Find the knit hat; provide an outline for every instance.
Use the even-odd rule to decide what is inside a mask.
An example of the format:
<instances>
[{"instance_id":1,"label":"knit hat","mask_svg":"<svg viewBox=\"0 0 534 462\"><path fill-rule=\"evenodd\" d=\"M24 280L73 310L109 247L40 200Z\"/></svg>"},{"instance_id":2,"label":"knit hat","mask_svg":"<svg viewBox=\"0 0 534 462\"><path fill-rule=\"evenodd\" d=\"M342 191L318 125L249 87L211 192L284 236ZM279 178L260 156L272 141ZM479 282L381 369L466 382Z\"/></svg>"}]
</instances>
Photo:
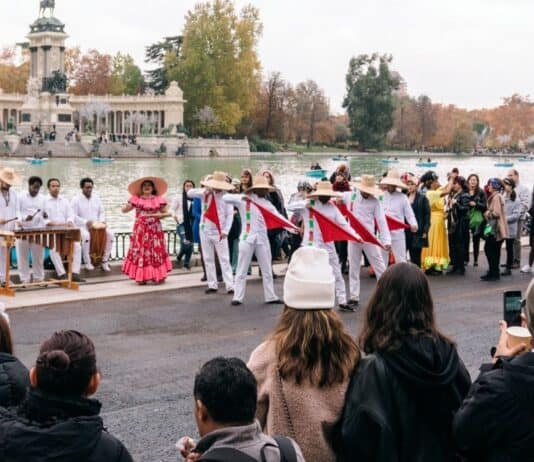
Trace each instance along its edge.
<instances>
[{"instance_id":1,"label":"knit hat","mask_svg":"<svg viewBox=\"0 0 534 462\"><path fill-rule=\"evenodd\" d=\"M285 276L284 287L284 302L287 307L299 310L309 310L332 309L335 305L335 280L332 268L329 262L329 256L326 250L313 247L301 247L293 254Z\"/></svg>"},{"instance_id":2,"label":"knit hat","mask_svg":"<svg viewBox=\"0 0 534 462\"><path fill-rule=\"evenodd\" d=\"M523 312L526 318L527 322L527 327L534 337L534 278L532 278L530 283L526 291L525 296L523 302L524 303Z\"/></svg>"}]
</instances>

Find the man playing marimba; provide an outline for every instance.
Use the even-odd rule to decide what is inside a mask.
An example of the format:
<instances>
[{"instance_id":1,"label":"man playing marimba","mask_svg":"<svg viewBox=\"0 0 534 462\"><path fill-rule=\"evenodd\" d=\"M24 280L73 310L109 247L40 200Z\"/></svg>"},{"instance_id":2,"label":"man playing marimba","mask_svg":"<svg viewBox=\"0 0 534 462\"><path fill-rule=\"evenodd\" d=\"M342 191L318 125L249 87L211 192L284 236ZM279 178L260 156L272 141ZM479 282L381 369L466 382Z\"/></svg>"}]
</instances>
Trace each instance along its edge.
<instances>
[{"instance_id":1,"label":"man playing marimba","mask_svg":"<svg viewBox=\"0 0 534 462\"><path fill-rule=\"evenodd\" d=\"M61 185L59 179L50 178L47 183L49 195L46 199L45 203L44 220L46 226L64 226L75 227L75 218L69 203L66 199L59 195ZM82 282L79 274L81 265L81 247L79 242L74 242L74 252L72 260L72 268L73 276L72 280L76 282ZM50 257L54 265L59 279L66 279L67 277L61 255L55 250L51 250Z\"/></svg>"},{"instance_id":2,"label":"man playing marimba","mask_svg":"<svg viewBox=\"0 0 534 462\"><path fill-rule=\"evenodd\" d=\"M82 253L84 262L87 270L95 270L91 260L91 234L95 232L99 229L105 232L105 246L103 251L101 268L108 273L110 269L108 261L111 253L114 236L113 232L105 226L105 212L99 196L93 193L94 181L90 178L83 178L80 182L81 192L71 201L71 205L75 218L76 225L80 227L82 238ZM98 254L97 258L101 258Z\"/></svg>"},{"instance_id":3,"label":"man playing marimba","mask_svg":"<svg viewBox=\"0 0 534 462\"><path fill-rule=\"evenodd\" d=\"M15 223L18 218L18 198L16 193L10 189L12 185L20 185L22 182L22 177L13 169L9 167L0 168L0 230L7 231L13 231L15 228ZM5 282L5 273L6 247L0 245L0 281L3 285Z\"/></svg>"},{"instance_id":4,"label":"man playing marimba","mask_svg":"<svg viewBox=\"0 0 534 462\"><path fill-rule=\"evenodd\" d=\"M45 206L45 198L40 192L43 183L41 177L33 176L28 179L28 191L23 192L19 195L18 202L19 209L17 226L21 229L35 229L44 227L43 213ZM33 282L42 282L44 279L44 269L43 265L44 253L44 247L39 243L23 239L17 239L16 245L18 266L21 283L25 284L30 282L29 255L31 251L33 275Z\"/></svg>"}]
</instances>

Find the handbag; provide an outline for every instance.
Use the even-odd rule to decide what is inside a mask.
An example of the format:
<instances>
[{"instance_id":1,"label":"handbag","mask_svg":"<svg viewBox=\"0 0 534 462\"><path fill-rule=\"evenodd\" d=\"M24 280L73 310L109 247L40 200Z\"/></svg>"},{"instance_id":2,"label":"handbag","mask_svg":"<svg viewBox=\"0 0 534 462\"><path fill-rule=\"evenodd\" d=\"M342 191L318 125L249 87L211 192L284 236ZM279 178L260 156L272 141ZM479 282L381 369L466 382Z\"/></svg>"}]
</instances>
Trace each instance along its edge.
<instances>
[{"instance_id":1,"label":"handbag","mask_svg":"<svg viewBox=\"0 0 534 462\"><path fill-rule=\"evenodd\" d=\"M496 238L496 234L497 220L495 219L489 219L486 223L483 229L481 236L482 239L486 240L492 238Z\"/></svg>"},{"instance_id":2,"label":"handbag","mask_svg":"<svg viewBox=\"0 0 534 462\"><path fill-rule=\"evenodd\" d=\"M483 223L484 219L482 212L479 210L474 208L470 210L469 221L469 227L471 230L475 230Z\"/></svg>"}]
</instances>

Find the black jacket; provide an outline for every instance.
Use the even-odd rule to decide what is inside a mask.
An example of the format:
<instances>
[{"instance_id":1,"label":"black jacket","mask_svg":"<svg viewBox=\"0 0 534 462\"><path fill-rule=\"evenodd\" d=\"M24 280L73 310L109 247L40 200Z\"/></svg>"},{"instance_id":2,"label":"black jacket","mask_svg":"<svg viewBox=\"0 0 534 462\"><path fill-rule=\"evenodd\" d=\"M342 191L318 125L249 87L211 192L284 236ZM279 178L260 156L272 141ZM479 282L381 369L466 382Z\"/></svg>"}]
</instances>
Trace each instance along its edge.
<instances>
[{"instance_id":1,"label":"black jacket","mask_svg":"<svg viewBox=\"0 0 534 462\"><path fill-rule=\"evenodd\" d=\"M469 375L454 346L443 340L435 341L428 337L419 336L407 339L399 350L373 354L362 359L354 374L350 384L342 420L342 435L345 460L361 462L373 461L380 462L438 462L455 460L451 428L454 414L469 390L470 382Z\"/></svg>"},{"instance_id":2,"label":"black jacket","mask_svg":"<svg viewBox=\"0 0 534 462\"><path fill-rule=\"evenodd\" d=\"M9 407L18 405L25 397L27 388L29 387L29 371L17 358L7 353L0 353L0 407Z\"/></svg>"},{"instance_id":3,"label":"black jacket","mask_svg":"<svg viewBox=\"0 0 534 462\"><path fill-rule=\"evenodd\" d=\"M99 414L101 406L99 401L81 398L56 397L44 394L36 390L31 390L24 401L18 409L0 409L0 461L7 462L133 462L132 458L121 442L106 432Z\"/></svg>"},{"instance_id":4,"label":"black jacket","mask_svg":"<svg viewBox=\"0 0 534 462\"><path fill-rule=\"evenodd\" d=\"M470 203L471 202L475 202L475 206L469 206L471 210L473 208L478 210L482 212L483 213L486 211L487 207L487 200L486 196L484 192L480 187L475 193L473 196L469 191L468 194Z\"/></svg>"},{"instance_id":5,"label":"black jacket","mask_svg":"<svg viewBox=\"0 0 534 462\"><path fill-rule=\"evenodd\" d=\"M416 192L415 199L411 205L418 225L418 229L416 233L412 233L408 228L406 231L406 237L411 242L413 241L412 247L421 248L428 247L428 233L430 226L430 218L431 214L429 201L425 195L419 192ZM426 235L425 239L422 235Z\"/></svg>"},{"instance_id":6,"label":"black jacket","mask_svg":"<svg viewBox=\"0 0 534 462\"><path fill-rule=\"evenodd\" d=\"M504 462L532 460L534 451L534 353L530 352L515 358L499 360L489 371L483 372L473 384L468 396L455 417L453 428L456 444L468 461L487 462Z\"/></svg>"}]
</instances>

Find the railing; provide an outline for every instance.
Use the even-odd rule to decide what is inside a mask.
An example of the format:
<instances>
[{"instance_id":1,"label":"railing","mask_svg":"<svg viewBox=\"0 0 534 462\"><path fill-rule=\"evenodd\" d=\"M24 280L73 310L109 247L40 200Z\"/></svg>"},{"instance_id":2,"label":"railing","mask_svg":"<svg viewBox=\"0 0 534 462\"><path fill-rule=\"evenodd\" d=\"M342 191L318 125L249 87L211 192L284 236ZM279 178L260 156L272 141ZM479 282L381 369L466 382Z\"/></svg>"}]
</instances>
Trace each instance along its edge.
<instances>
[{"instance_id":1,"label":"railing","mask_svg":"<svg viewBox=\"0 0 534 462\"><path fill-rule=\"evenodd\" d=\"M115 232L115 239L110 260L113 261L118 261L124 259L128 251L131 236L132 232ZM171 255L175 255L179 248L179 239L175 230L163 230L164 233L167 251Z\"/></svg>"}]
</instances>

